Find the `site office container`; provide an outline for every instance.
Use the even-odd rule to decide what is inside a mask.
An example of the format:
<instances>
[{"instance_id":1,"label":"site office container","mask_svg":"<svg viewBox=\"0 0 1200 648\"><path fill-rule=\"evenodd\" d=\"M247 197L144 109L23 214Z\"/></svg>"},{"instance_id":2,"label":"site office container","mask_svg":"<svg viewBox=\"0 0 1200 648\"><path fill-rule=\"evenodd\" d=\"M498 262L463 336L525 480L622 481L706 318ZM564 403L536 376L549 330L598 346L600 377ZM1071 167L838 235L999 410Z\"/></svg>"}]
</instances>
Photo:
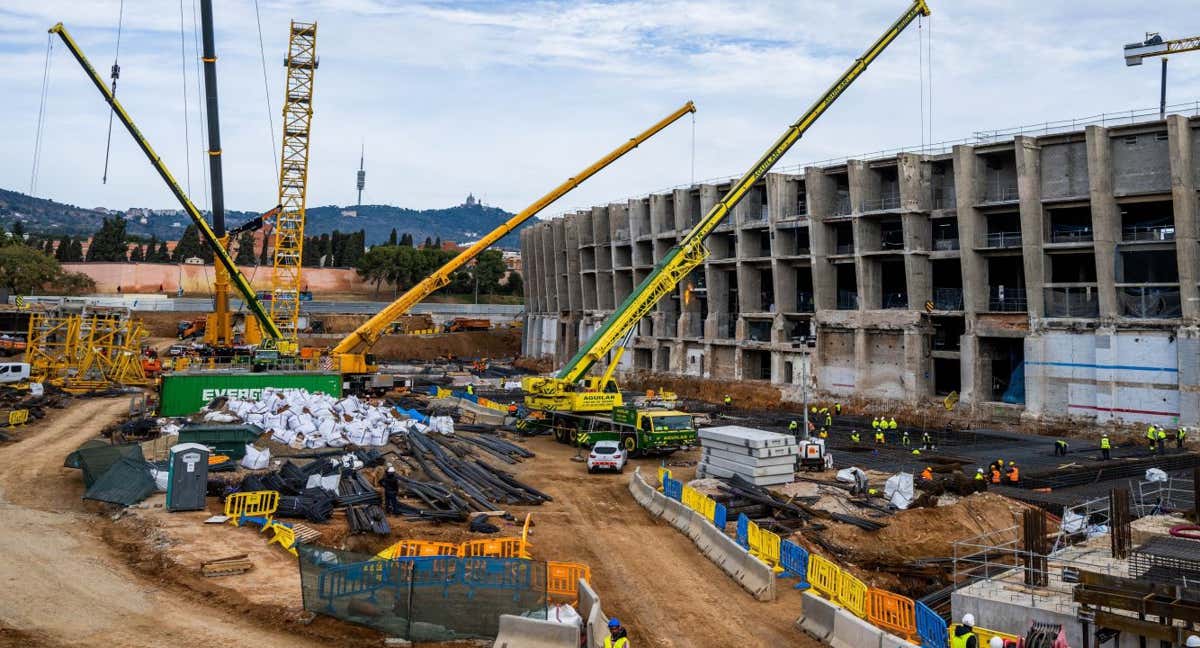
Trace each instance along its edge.
<instances>
[{"instance_id":1,"label":"site office container","mask_svg":"<svg viewBox=\"0 0 1200 648\"><path fill-rule=\"evenodd\" d=\"M187 416L197 412L212 400L219 396L249 400L258 399L265 388L301 388L313 393L321 393L340 398L343 392L342 375L335 373L294 372L265 372L259 373L237 372L186 372L162 376L160 396L160 415L169 417L176 416Z\"/></svg>"}]
</instances>

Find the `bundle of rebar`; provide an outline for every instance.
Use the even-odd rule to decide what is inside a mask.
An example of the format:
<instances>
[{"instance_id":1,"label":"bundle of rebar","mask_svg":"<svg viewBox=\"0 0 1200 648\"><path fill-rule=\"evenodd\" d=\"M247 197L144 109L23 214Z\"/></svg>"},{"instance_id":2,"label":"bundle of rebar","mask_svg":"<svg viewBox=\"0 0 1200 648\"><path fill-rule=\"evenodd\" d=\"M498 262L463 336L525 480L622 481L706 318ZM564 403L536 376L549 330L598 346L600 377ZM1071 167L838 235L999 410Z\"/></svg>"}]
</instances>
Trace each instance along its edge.
<instances>
[{"instance_id":1,"label":"bundle of rebar","mask_svg":"<svg viewBox=\"0 0 1200 648\"><path fill-rule=\"evenodd\" d=\"M347 506L345 512L351 534L370 533L387 536L390 532L390 526L383 511L375 504L363 506Z\"/></svg>"},{"instance_id":2,"label":"bundle of rebar","mask_svg":"<svg viewBox=\"0 0 1200 648\"><path fill-rule=\"evenodd\" d=\"M549 496L519 481L515 477L480 460L472 458L473 453L466 447L446 440L438 435L428 435L413 431L406 436L412 455L429 481L438 483L449 489L458 491L461 498L469 502L472 510L485 511L499 510L498 502L509 504L538 504L552 500Z\"/></svg>"}]
</instances>

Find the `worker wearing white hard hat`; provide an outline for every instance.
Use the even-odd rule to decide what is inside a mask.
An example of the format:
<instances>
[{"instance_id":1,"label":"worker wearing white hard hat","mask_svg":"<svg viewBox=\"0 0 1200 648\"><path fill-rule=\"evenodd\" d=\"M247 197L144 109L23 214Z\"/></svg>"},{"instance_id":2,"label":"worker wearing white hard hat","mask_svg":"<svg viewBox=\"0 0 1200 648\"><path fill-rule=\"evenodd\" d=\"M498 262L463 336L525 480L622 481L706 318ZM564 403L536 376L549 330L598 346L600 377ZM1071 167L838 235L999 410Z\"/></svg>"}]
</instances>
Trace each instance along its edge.
<instances>
[{"instance_id":1,"label":"worker wearing white hard hat","mask_svg":"<svg viewBox=\"0 0 1200 648\"><path fill-rule=\"evenodd\" d=\"M989 648L1004 648L1004 644L1003 640L999 637L993 636L989 641Z\"/></svg>"},{"instance_id":2,"label":"worker wearing white hard hat","mask_svg":"<svg viewBox=\"0 0 1200 648\"><path fill-rule=\"evenodd\" d=\"M1185 644L1186 648L1200 648L1200 636L1194 635L1190 635L1187 639Z\"/></svg>"},{"instance_id":3,"label":"worker wearing white hard hat","mask_svg":"<svg viewBox=\"0 0 1200 648\"><path fill-rule=\"evenodd\" d=\"M963 615L960 625L955 626L951 634L950 643L950 648L980 648L979 639L974 630L975 620L973 614L968 613Z\"/></svg>"}]
</instances>

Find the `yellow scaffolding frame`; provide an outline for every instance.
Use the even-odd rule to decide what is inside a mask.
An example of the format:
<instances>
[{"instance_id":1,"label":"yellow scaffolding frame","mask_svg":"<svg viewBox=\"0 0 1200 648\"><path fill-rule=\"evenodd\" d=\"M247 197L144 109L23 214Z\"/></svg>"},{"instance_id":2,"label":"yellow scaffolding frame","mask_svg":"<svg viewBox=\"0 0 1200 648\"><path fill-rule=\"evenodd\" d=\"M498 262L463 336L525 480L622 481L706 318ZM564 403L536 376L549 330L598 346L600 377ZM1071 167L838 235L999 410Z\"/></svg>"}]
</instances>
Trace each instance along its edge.
<instances>
[{"instance_id":1,"label":"yellow scaffolding frame","mask_svg":"<svg viewBox=\"0 0 1200 648\"><path fill-rule=\"evenodd\" d=\"M111 311L85 312L79 314L31 313L25 359L31 365L31 378L35 381L52 384L70 392L87 392L116 386L145 385L150 383L143 370L141 362L141 343L149 336L141 322L123 313Z\"/></svg>"}]
</instances>

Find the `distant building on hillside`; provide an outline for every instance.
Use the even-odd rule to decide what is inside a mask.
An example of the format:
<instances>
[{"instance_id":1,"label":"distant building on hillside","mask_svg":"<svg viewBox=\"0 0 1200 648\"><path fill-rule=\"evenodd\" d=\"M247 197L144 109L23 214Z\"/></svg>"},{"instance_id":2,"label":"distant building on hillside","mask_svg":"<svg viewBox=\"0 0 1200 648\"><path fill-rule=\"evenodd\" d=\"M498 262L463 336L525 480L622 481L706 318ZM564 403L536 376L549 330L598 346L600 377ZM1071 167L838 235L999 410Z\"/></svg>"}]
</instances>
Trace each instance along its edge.
<instances>
[{"instance_id":1,"label":"distant building on hillside","mask_svg":"<svg viewBox=\"0 0 1200 648\"><path fill-rule=\"evenodd\" d=\"M479 206L482 204L472 195L474 194L470 192L463 205L463 206L468 207L472 207Z\"/></svg>"}]
</instances>

